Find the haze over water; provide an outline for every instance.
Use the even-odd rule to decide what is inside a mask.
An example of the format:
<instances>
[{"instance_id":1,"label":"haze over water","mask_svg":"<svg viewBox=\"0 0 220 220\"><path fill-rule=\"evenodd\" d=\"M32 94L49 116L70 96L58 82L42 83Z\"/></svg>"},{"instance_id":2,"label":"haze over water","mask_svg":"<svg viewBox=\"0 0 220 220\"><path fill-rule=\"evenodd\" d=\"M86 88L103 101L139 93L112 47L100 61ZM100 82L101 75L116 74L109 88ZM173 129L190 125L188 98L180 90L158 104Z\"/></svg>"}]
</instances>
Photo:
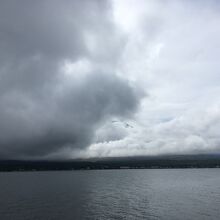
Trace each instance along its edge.
<instances>
[{"instance_id":1,"label":"haze over water","mask_svg":"<svg viewBox=\"0 0 220 220\"><path fill-rule=\"evenodd\" d=\"M52 220L65 219L185 219L219 219L220 213L220 169L172 169L160 170L155 169L151 170L104 170L84 171L22 172L0 173L0 219L11 220L54 219Z\"/></svg>"}]
</instances>

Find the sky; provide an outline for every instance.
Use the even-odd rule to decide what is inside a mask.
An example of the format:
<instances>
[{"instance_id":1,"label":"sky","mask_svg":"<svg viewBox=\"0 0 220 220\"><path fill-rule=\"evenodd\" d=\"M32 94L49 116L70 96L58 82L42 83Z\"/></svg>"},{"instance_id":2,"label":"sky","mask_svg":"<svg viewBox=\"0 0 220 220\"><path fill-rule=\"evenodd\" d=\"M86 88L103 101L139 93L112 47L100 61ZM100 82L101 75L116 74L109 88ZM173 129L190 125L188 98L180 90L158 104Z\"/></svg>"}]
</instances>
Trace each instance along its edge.
<instances>
[{"instance_id":1,"label":"sky","mask_svg":"<svg viewBox=\"0 0 220 220\"><path fill-rule=\"evenodd\" d=\"M212 0L206 1L172 0L58 0L0 0L0 159L60 159L151 155L220 153L220 40L220 2Z\"/></svg>"}]
</instances>

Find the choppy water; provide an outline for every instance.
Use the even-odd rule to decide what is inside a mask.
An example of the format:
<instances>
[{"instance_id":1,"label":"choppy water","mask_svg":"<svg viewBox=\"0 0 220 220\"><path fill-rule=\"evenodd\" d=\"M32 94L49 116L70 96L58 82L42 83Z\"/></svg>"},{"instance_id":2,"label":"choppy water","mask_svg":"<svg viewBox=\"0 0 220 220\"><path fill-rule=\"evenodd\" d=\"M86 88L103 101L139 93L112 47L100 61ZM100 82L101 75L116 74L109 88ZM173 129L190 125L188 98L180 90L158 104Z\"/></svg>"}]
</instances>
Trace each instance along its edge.
<instances>
[{"instance_id":1,"label":"choppy water","mask_svg":"<svg viewBox=\"0 0 220 220\"><path fill-rule=\"evenodd\" d=\"M220 169L168 169L166 170L108 170L86 171L34 172L22 172L0 173L0 219L5 220L9 219L14 220L30 220L34 219L39 220L44 219L48 220L83 219L171 219L220 219Z\"/></svg>"}]
</instances>

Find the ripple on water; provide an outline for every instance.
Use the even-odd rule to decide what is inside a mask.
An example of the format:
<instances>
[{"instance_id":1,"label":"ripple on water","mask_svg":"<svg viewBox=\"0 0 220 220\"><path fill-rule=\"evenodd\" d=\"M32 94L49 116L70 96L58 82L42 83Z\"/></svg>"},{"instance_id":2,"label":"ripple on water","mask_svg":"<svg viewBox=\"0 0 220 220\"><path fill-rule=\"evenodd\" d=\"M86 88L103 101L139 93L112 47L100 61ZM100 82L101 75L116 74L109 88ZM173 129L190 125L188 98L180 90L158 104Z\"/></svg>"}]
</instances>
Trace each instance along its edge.
<instances>
[{"instance_id":1,"label":"ripple on water","mask_svg":"<svg viewBox=\"0 0 220 220\"><path fill-rule=\"evenodd\" d=\"M122 170L55 172L30 172L0 173L0 219L26 219L30 220L35 219L130 219L196 219L219 219L220 213L220 169L188 169L174 170Z\"/></svg>"}]
</instances>

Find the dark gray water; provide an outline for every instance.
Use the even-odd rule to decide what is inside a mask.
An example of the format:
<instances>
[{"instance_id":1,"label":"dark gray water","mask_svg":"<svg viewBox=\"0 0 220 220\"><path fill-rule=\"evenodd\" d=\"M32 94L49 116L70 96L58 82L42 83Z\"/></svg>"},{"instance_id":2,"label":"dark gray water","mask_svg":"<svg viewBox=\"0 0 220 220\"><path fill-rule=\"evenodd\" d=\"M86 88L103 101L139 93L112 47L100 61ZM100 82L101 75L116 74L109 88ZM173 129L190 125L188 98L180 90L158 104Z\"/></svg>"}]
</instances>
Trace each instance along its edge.
<instances>
[{"instance_id":1,"label":"dark gray water","mask_svg":"<svg viewBox=\"0 0 220 220\"><path fill-rule=\"evenodd\" d=\"M170 220L175 219L220 219L220 169L170 169L165 170L112 170L82 171L38 172L22 172L0 173L0 220L13 219L30 220L34 219L39 220L44 219L48 220L65 219L148 219L166 219Z\"/></svg>"}]
</instances>

